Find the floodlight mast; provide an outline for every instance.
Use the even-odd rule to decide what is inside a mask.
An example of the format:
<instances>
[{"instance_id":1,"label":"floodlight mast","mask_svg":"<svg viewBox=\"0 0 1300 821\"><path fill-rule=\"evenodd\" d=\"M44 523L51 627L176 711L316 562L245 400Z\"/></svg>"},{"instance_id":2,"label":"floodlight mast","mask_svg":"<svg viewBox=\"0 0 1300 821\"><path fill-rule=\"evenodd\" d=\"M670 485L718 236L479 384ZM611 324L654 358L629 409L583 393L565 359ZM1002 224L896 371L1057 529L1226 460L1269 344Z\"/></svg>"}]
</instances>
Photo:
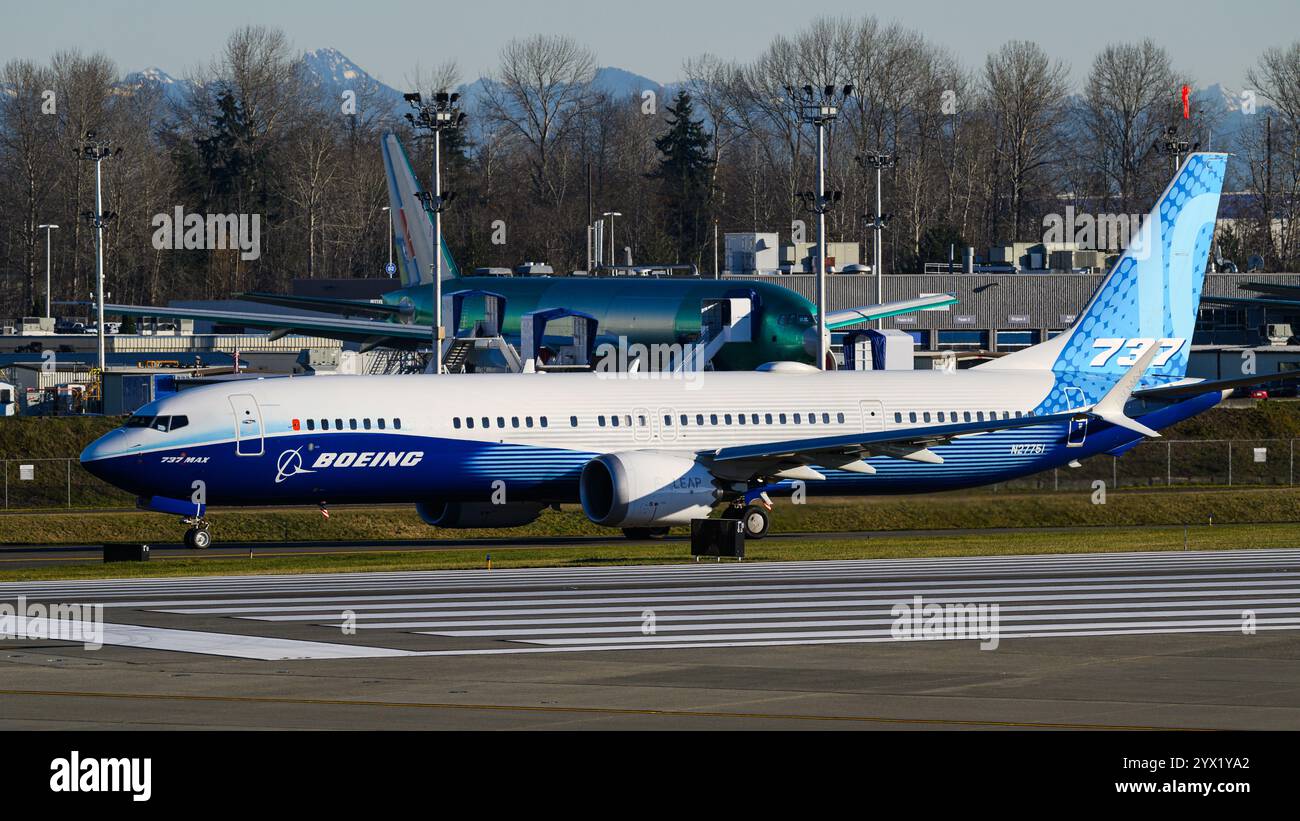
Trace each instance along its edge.
<instances>
[{"instance_id":1,"label":"floodlight mast","mask_svg":"<svg viewBox=\"0 0 1300 821\"><path fill-rule=\"evenodd\" d=\"M46 274L45 305L45 314L46 318L52 318L51 307L51 230L58 229L60 226L56 224L42 224L37 226L37 230L45 230L46 234L47 257Z\"/></svg>"},{"instance_id":2,"label":"floodlight mast","mask_svg":"<svg viewBox=\"0 0 1300 821\"><path fill-rule=\"evenodd\" d=\"M103 229L118 215L103 210L102 186L102 164L105 159L115 158L121 154L122 148L110 149L111 141L99 138L94 130L89 130L84 133L79 155L83 160L95 162L95 212L82 214L96 231L96 285L97 365L101 387L100 394L102 403L102 375L106 368L106 353L104 311L104 276Z\"/></svg>"},{"instance_id":3,"label":"floodlight mast","mask_svg":"<svg viewBox=\"0 0 1300 821\"><path fill-rule=\"evenodd\" d=\"M414 128L427 131L433 142L433 183L431 192L422 192L421 198L433 213L433 261L432 270L434 301L433 354L430 369L433 373L443 373L443 341L444 335L442 309L442 235L441 212L454 197L453 191L443 196L441 185L441 131L451 128L459 128L466 116L459 108L460 94L437 91L433 103L425 103L417 91L403 96L414 111L406 114L406 119Z\"/></svg>"},{"instance_id":4,"label":"floodlight mast","mask_svg":"<svg viewBox=\"0 0 1300 821\"><path fill-rule=\"evenodd\" d=\"M833 85L826 85L818 96L811 85L804 85L798 92L788 85L784 88L799 112L800 123L813 124L817 130L817 192L804 198L811 202L811 209L818 217L816 304L817 310L817 367L826 370L830 344L826 323L826 237L825 214L841 196L841 192L833 192L829 197L825 187L825 128L839 117L839 102L848 99L854 89L850 84L838 89Z\"/></svg>"},{"instance_id":5,"label":"floodlight mast","mask_svg":"<svg viewBox=\"0 0 1300 821\"><path fill-rule=\"evenodd\" d=\"M897 155L879 152L858 156L858 161L866 167L876 169L876 215L871 224L874 233L873 246L873 272L876 278L876 296L877 304L883 304L883 256L882 249L883 231L892 217L882 213L882 170L897 165ZM877 320L877 327L883 327L883 318Z\"/></svg>"}]
</instances>

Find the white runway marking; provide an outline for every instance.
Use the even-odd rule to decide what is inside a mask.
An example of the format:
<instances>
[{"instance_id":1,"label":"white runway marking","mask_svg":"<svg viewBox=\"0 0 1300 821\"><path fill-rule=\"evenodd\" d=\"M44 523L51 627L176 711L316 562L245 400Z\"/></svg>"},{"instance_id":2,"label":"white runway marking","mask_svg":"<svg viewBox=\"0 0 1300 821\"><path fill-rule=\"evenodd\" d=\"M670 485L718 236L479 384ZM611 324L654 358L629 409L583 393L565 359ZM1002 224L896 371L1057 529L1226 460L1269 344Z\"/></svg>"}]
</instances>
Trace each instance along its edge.
<instances>
[{"instance_id":1,"label":"white runway marking","mask_svg":"<svg viewBox=\"0 0 1300 821\"><path fill-rule=\"evenodd\" d=\"M114 613L114 624L106 626L106 642L117 646L271 660L760 647L894 642L895 604L912 605L917 595L927 604L998 605L999 640L1013 639L1216 633L1251 641L1251 631L1300 630L1300 550L1272 550L743 564L701 564L643 567L121 580L0 584L0 602L25 596L34 601L102 603ZM220 625L257 626L258 637L223 631ZM123 624L135 614L155 627Z\"/></svg>"}]
</instances>

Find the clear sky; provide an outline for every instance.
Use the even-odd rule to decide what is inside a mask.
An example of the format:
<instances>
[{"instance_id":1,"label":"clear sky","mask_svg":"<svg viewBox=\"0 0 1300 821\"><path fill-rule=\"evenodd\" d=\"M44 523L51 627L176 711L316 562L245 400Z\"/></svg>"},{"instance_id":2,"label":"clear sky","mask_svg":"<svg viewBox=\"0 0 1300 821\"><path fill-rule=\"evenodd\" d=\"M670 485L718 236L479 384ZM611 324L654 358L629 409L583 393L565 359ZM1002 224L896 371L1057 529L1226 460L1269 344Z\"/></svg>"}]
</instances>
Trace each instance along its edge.
<instances>
[{"instance_id":1,"label":"clear sky","mask_svg":"<svg viewBox=\"0 0 1300 821\"><path fill-rule=\"evenodd\" d=\"M1071 65L1076 81L1085 74L1094 55L1105 43L1151 37L1171 51L1176 67L1189 73L1199 86L1219 82L1239 89L1259 50L1300 40L1300 0L1087 0L1071 3L1054 0L913 0L892 4L847 0L601 0L243 0L0 0L0 60L21 57L44 61L57 50L71 47L108 53L125 73L155 65L178 77L215 55L230 30L255 22L283 28L301 50L335 47L383 82L401 88L417 64L430 67L452 56L459 62L463 79L471 80L494 67L500 47L511 38L536 33L568 33L595 50L599 64L617 66L664 83L679 79L684 58L707 52L726 58L750 59L777 33L798 31L812 16L873 14L886 21L899 21L954 51L969 67L980 63L990 49L1009 38L1032 39Z\"/></svg>"}]
</instances>

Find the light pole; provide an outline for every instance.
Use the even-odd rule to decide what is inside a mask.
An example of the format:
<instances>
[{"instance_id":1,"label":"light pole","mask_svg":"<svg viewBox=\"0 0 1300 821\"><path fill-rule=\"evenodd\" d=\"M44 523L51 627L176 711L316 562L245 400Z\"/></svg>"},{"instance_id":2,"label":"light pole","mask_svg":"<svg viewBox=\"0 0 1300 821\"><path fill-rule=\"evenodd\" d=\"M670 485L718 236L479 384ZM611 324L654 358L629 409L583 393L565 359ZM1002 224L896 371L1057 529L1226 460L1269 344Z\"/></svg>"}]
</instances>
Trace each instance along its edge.
<instances>
[{"instance_id":1,"label":"light pole","mask_svg":"<svg viewBox=\"0 0 1300 821\"><path fill-rule=\"evenodd\" d=\"M392 216L391 208L386 206L381 209L388 214L388 265L386 269L391 279L394 270L393 266L394 242Z\"/></svg>"},{"instance_id":2,"label":"light pole","mask_svg":"<svg viewBox=\"0 0 1300 821\"><path fill-rule=\"evenodd\" d=\"M413 127L428 131L433 141L433 186L431 192L422 192L422 199L433 214L433 287L434 291L433 356L433 373L442 373L442 343L443 337L441 296L442 246L441 212L455 196L451 191L444 197L441 186L441 132L446 129L460 127L466 115L458 109L459 94L436 93L433 103L425 103L418 92L404 94L404 98L414 111L405 115Z\"/></svg>"},{"instance_id":3,"label":"light pole","mask_svg":"<svg viewBox=\"0 0 1300 821\"><path fill-rule=\"evenodd\" d=\"M45 230L46 234L47 255L45 305L45 314L46 318L52 318L51 309L51 230L60 228L57 224L43 224L37 226L38 230Z\"/></svg>"},{"instance_id":4,"label":"light pole","mask_svg":"<svg viewBox=\"0 0 1300 821\"><path fill-rule=\"evenodd\" d=\"M98 138L95 131L89 130L85 132L80 155L82 159L95 162L96 175L95 212L82 214L96 230L96 292L97 358L102 401L102 375L106 368L104 309L104 276L103 231L106 225L117 217L116 213L103 211L102 184L102 161L119 156L123 149L110 150L111 141Z\"/></svg>"},{"instance_id":5,"label":"light pole","mask_svg":"<svg viewBox=\"0 0 1300 821\"><path fill-rule=\"evenodd\" d=\"M871 226L874 233L873 246L873 269L876 276L877 304L883 304L883 262L882 245L883 231L892 217L882 213L882 170L896 165L897 159L895 155L877 152L864 155L857 159L865 166L876 170L876 214ZM877 327L883 327L883 318L877 321Z\"/></svg>"},{"instance_id":6,"label":"light pole","mask_svg":"<svg viewBox=\"0 0 1300 821\"><path fill-rule=\"evenodd\" d=\"M614 230L614 218L622 216L621 212L611 211L602 213L602 217L609 217L610 249L610 259L609 263L612 271L617 262L615 247Z\"/></svg>"},{"instance_id":7,"label":"light pole","mask_svg":"<svg viewBox=\"0 0 1300 821\"><path fill-rule=\"evenodd\" d=\"M785 89L799 107L800 122L815 125L817 132L817 191L812 195L804 195L811 203L810 209L818 215L817 271L816 298L818 315L817 326L818 335L817 354L818 368L825 370L827 366L828 336L826 318L826 238L825 215L842 195L838 191L828 196L825 187L825 128L837 118L839 113L838 101L846 98L852 93L853 87L847 84L840 89L833 85L825 85L819 99L811 85L804 85L801 98L789 85Z\"/></svg>"}]
</instances>

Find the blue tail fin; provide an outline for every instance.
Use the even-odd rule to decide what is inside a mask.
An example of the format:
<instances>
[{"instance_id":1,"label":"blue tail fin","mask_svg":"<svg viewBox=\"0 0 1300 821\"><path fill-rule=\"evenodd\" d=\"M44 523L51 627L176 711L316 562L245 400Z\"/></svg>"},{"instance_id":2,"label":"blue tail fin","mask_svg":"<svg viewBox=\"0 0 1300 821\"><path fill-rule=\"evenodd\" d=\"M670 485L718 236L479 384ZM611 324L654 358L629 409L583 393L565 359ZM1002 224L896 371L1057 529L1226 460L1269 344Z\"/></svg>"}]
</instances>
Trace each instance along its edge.
<instances>
[{"instance_id":1,"label":"blue tail fin","mask_svg":"<svg viewBox=\"0 0 1300 821\"><path fill-rule=\"evenodd\" d=\"M1038 369L1056 372L1056 386L1042 409L1051 412L1077 406L1079 394L1072 391L1068 401L1063 387L1077 388L1088 403L1097 402L1153 345L1161 349L1140 381L1140 387L1151 387L1184 378L1226 169L1227 154L1195 153L1187 158L1113 268L1074 323L1058 337L983 365L991 369Z\"/></svg>"},{"instance_id":2,"label":"blue tail fin","mask_svg":"<svg viewBox=\"0 0 1300 821\"><path fill-rule=\"evenodd\" d=\"M390 133L384 135L382 141L383 158L386 172L397 254L403 285L410 286L432 283L433 247L433 231L432 212L416 195L422 189L413 173L409 160L396 135ZM459 271L448 249L444 235L441 245L443 254L442 275L444 280L459 277Z\"/></svg>"}]
</instances>

